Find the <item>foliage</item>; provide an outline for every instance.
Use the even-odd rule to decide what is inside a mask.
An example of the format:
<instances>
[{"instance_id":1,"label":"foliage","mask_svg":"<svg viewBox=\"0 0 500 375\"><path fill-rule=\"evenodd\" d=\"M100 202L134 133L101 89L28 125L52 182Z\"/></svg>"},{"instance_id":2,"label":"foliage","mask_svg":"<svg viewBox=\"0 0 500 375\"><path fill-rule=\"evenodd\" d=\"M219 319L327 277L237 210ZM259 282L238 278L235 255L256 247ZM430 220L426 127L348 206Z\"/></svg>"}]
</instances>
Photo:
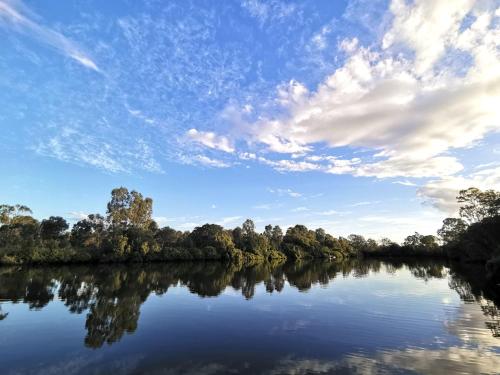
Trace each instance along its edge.
<instances>
[{"instance_id":1,"label":"foliage","mask_svg":"<svg viewBox=\"0 0 500 375\"><path fill-rule=\"evenodd\" d=\"M442 228L437 231L438 235L443 241L446 245L451 246L456 245L467 228L467 224L463 219L459 218L448 218L444 219Z\"/></svg>"},{"instance_id":2,"label":"foliage","mask_svg":"<svg viewBox=\"0 0 500 375\"><path fill-rule=\"evenodd\" d=\"M106 217L96 214L92 214L74 224L70 231L68 223L62 217L52 216L39 222L31 216L31 209L22 205L0 205L0 264L92 262L149 262L173 260L225 260L237 263L254 264L267 261L280 262L287 258L298 260L312 258L340 259L359 256L424 257L441 257L446 256L466 261L477 261L487 264L489 274L496 278L500 253L500 193L490 190L484 192L475 188L460 191L457 201L461 204L460 212L461 218L446 218L438 234L443 245L439 244L437 236L416 233L407 236L402 246L386 238L378 242L354 233L345 238L334 237L321 228L312 231L303 225L296 225L287 229L285 235L279 226L267 225L262 233L258 233L252 220L248 219L239 227L228 230L217 224L206 224L197 227L191 232L181 232L169 227L160 228L152 218L153 201L140 193L121 187L112 190Z\"/></svg>"},{"instance_id":3,"label":"foliage","mask_svg":"<svg viewBox=\"0 0 500 375\"><path fill-rule=\"evenodd\" d=\"M479 222L486 218L500 215L500 192L496 192L493 190L482 191L476 188L472 187L465 190L461 190L457 198L458 203L461 203L460 211L460 216L469 223Z\"/></svg>"},{"instance_id":4,"label":"foliage","mask_svg":"<svg viewBox=\"0 0 500 375\"><path fill-rule=\"evenodd\" d=\"M129 226L144 228L146 228L152 223L152 210L153 202L151 198L143 198L142 194L135 191L129 192L127 188L122 187L111 190L111 200L107 206L108 221L115 227L125 228Z\"/></svg>"},{"instance_id":5,"label":"foliage","mask_svg":"<svg viewBox=\"0 0 500 375\"><path fill-rule=\"evenodd\" d=\"M16 221L17 218L24 216L27 214L33 214L30 208L26 206L17 204L13 206L9 205L3 204L0 207L0 224L10 224Z\"/></svg>"},{"instance_id":6,"label":"foliage","mask_svg":"<svg viewBox=\"0 0 500 375\"><path fill-rule=\"evenodd\" d=\"M64 236L64 232L70 227L64 218L57 216L58 217L52 216L47 219L42 220L40 227L40 237L45 240L54 240L62 238Z\"/></svg>"}]
</instances>

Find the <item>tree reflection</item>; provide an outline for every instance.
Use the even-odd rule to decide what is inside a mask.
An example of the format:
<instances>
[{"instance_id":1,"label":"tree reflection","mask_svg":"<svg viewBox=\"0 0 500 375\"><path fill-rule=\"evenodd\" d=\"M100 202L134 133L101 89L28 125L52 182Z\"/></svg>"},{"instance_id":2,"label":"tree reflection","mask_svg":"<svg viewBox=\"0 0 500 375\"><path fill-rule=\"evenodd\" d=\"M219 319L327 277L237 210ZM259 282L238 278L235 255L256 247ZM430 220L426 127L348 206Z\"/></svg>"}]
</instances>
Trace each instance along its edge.
<instances>
[{"instance_id":1,"label":"tree reflection","mask_svg":"<svg viewBox=\"0 0 500 375\"><path fill-rule=\"evenodd\" d=\"M480 305L484 315L489 320L485 322L488 329L490 329L493 337L500 337L500 313L498 307L500 304L500 288L492 281L486 278L484 271L479 265L470 264L465 267L459 263L452 263L450 268L451 278L449 283L450 287L456 291L462 300L471 303L477 303Z\"/></svg>"},{"instance_id":2,"label":"tree reflection","mask_svg":"<svg viewBox=\"0 0 500 375\"><path fill-rule=\"evenodd\" d=\"M4 313L2 310L2 306L0 304L0 321L5 319L8 315L8 313Z\"/></svg>"},{"instance_id":3,"label":"tree reflection","mask_svg":"<svg viewBox=\"0 0 500 375\"><path fill-rule=\"evenodd\" d=\"M498 290L487 284L481 272L473 272L469 266L463 271L459 265L451 265L434 261L406 261L382 262L372 259L353 259L342 263L319 261L287 263L261 263L250 266L232 263L210 262L189 262L141 265L116 265L72 266L45 268L0 268L0 299L15 303L24 302L31 309L41 309L57 297L68 308L69 312L79 314L86 313L86 330L85 345L90 348L96 348L119 341L126 333L131 334L137 330L141 307L151 293L159 295L165 294L171 286L183 285L192 293L204 298L219 296L228 287L241 292L243 298L250 299L255 295L256 286L262 284L267 293L281 293L286 284L301 291L307 291L314 285L327 285L339 277L364 277L371 273L377 273L383 268L390 275L405 267L416 277L425 281L436 278L448 278L450 287L456 291L462 300L479 303L487 320L487 326L495 337L500 337L499 300ZM0 320L6 319L8 313L2 312L0 305Z\"/></svg>"}]
</instances>

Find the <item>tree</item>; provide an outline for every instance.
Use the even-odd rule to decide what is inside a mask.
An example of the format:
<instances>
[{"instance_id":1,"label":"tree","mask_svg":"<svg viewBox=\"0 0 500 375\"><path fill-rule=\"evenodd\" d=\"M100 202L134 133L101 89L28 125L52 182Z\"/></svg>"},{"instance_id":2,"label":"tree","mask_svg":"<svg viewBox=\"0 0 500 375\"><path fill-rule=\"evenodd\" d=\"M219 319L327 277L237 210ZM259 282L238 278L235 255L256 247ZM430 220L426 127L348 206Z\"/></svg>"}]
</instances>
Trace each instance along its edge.
<instances>
[{"instance_id":1,"label":"tree","mask_svg":"<svg viewBox=\"0 0 500 375\"><path fill-rule=\"evenodd\" d=\"M130 192L131 200L129 209L128 214L129 221L131 225L145 229L151 225L152 219L152 208L153 202L151 198L143 198L142 194L135 191Z\"/></svg>"},{"instance_id":2,"label":"tree","mask_svg":"<svg viewBox=\"0 0 500 375\"><path fill-rule=\"evenodd\" d=\"M270 242L272 239L272 232L273 228L271 224L269 224L265 226L265 230L264 230L263 234Z\"/></svg>"},{"instance_id":3,"label":"tree","mask_svg":"<svg viewBox=\"0 0 500 375\"><path fill-rule=\"evenodd\" d=\"M107 224L104 217L99 214L89 214L87 218L77 222L73 227L71 231L71 240L74 245L81 246L94 246L98 248L101 246L101 243L107 229Z\"/></svg>"},{"instance_id":4,"label":"tree","mask_svg":"<svg viewBox=\"0 0 500 375\"><path fill-rule=\"evenodd\" d=\"M324 229L323 228L319 228L315 230L316 238L322 245L325 241L326 237L326 233Z\"/></svg>"},{"instance_id":5,"label":"tree","mask_svg":"<svg viewBox=\"0 0 500 375\"><path fill-rule=\"evenodd\" d=\"M190 239L191 238L195 247L200 248L204 248L209 246L214 247L217 251L222 252L228 252L234 250L234 244L230 236L220 225L214 224L206 224L202 226L194 228L190 235Z\"/></svg>"},{"instance_id":6,"label":"tree","mask_svg":"<svg viewBox=\"0 0 500 375\"><path fill-rule=\"evenodd\" d=\"M241 249L243 248L243 238L242 229L241 227L237 227L232 230L232 238L236 248Z\"/></svg>"},{"instance_id":7,"label":"tree","mask_svg":"<svg viewBox=\"0 0 500 375\"><path fill-rule=\"evenodd\" d=\"M406 237L403 244L404 246L413 250L436 250L439 246L436 237L432 235L422 235L417 232L413 234Z\"/></svg>"},{"instance_id":8,"label":"tree","mask_svg":"<svg viewBox=\"0 0 500 375\"><path fill-rule=\"evenodd\" d=\"M321 256L321 247L316 238L316 233L303 225L296 225L293 227L288 228L286 233L283 239L283 243L282 247L286 254L296 258L301 258L305 256Z\"/></svg>"},{"instance_id":9,"label":"tree","mask_svg":"<svg viewBox=\"0 0 500 375\"><path fill-rule=\"evenodd\" d=\"M281 244L283 240L283 232L281 228L277 225L273 227L272 232L271 241L271 245L274 249L278 251L280 248Z\"/></svg>"},{"instance_id":10,"label":"tree","mask_svg":"<svg viewBox=\"0 0 500 375\"><path fill-rule=\"evenodd\" d=\"M242 234L245 238L245 236L250 236L254 234L255 234L255 226L254 222L251 219L247 219L242 225Z\"/></svg>"},{"instance_id":11,"label":"tree","mask_svg":"<svg viewBox=\"0 0 500 375\"><path fill-rule=\"evenodd\" d=\"M255 232L255 224L251 219L247 219L242 225L241 232L241 238L240 242L241 250L261 255L265 255L269 249L269 240L265 234L261 235Z\"/></svg>"},{"instance_id":12,"label":"tree","mask_svg":"<svg viewBox=\"0 0 500 375\"><path fill-rule=\"evenodd\" d=\"M26 216L26 214L32 214L32 210L26 206L17 204L13 206L5 204L1 204L0 207L0 224L8 225L12 223L12 221L16 221L17 218Z\"/></svg>"},{"instance_id":13,"label":"tree","mask_svg":"<svg viewBox=\"0 0 500 375\"><path fill-rule=\"evenodd\" d=\"M178 244L182 237L183 233L169 227L165 227L158 230L155 235L155 238L162 248L168 247L172 247Z\"/></svg>"},{"instance_id":14,"label":"tree","mask_svg":"<svg viewBox=\"0 0 500 375\"><path fill-rule=\"evenodd\" d=\"M487 217L492 217L500 214L500 192L496 192L493 190L482 191L476 188L472 187L465 190L460 190L457 200L461 205L459 212L461 217L462 218L470 223L478 222Z\"/></svg>"},{"instance_id":15,"label":"tree","mask_svg":"<svg viewBox=\"0 0 500 375\"><path fill-rule=\"evenodd\" d=\"M416 232L412 235L410 235L406 237L403 243L404 246L407 247L415 248L421 245L421 240L423 236L417 232Z\"/></svg>"},{"instance_id":16,"label":"tree","mask_svg":"<svg viewBox=\"0 0 500 375\"><path fill-rule=\"evenodd\" d=\"M69 227L69 226L65 219L61 217L57 216L52 216L47 219L42 220L40 227L40 234L41 238L45 240L52 239L59 239Z\"/></svg>"},{"instance_id":17,"label":"tree","mask_svg":"<svg viewBox=\"0 0 500 375\"><path fill-rule=\"evenodd\" d=\"M145 229L151 225L152 219L152 208L153 202L151 198L143 198L141 193L134 191L129 192L127 188L121 187L112 190L111 195L111 199L107 206L108 219L114 227L120 227L125 228L129 226L139 227Z\"/></svg>"},{"instance_id":18,"label":"tree","mask_svg":"<svg viewBox=\"0 0 500 375\"><path fill-rule=\"evenodd\" d=\"M445 244L455 244L460 240L460 236L466 231L467 225L465 221L459 218L447 218L444 219L442 228L438 230L437 235L442 239Z\"/></svg>"},{"instance_id":19,"label":"tree","mask_svg":"<svg viewBox=\"0 0 500 375\"><path fill-rule=\"evenodd\" d=\"M395 244L392 240L386 237L385 237L380 240L380 246L384 247L388 247L394 244Z\"/></svg>"},{"instance_id":20,"label":"tree","mask_svg":"<svg viewBox=\"0 0 500 375\"><path fill-rule=\"evenodd\" d=\"M367 242L363 236L355 234L348 235L348 239L352 247L356 252L360 252L364 251L367 247Z\"/></svg>"}]
</instances>

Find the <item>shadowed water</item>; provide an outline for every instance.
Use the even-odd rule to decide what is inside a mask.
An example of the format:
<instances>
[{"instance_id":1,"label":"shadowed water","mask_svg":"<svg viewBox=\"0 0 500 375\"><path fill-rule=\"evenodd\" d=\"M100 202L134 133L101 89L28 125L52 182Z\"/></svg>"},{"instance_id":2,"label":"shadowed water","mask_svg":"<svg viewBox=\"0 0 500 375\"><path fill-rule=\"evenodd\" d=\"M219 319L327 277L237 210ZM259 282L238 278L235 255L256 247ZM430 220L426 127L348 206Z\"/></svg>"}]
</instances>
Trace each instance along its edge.
<instances>
[{"instance_id":1,"label":"shadowed water","mask_svg":"<svg viewBox=\"0 0 500 375\"><path fill-rule=\"evenodd\" d=\"M475 374L500 372L499 285L488 285L479 268L411 261L392 263L369 260L356 260L340 264L320 262L245 267L218 263L181 263L141 265L115 265L21 268L0 268L0 373L5 374L282 374Z\"/></svg>"}]
</instances>

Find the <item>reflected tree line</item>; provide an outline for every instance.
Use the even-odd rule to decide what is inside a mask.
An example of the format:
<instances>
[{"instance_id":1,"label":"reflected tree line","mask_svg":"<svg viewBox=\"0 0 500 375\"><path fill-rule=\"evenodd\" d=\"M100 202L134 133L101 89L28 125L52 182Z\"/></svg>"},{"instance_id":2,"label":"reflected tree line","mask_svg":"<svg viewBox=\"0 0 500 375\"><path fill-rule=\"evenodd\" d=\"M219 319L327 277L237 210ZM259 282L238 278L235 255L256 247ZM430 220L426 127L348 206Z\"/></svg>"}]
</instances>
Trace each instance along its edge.
<instances>
[{"instance_id":1,"label":"reflected tree line","mask_svg":"<svg viewBox=\"0 0 500 375\"><path fill-rule=\"evenodd\" d=\"M32 217L30 208L22 205L0 205L0 264L67 263L95 263L154 262L180 260L216 260L248 264L257 262L317 259L341 259L359 257L402 257L445 258L467 263L482 262L488 276L500 282L500 193L492 190L482 191L474 187L458 192L457 201L460 206L459 217L445 219L436 236L416 233L407 236L401 245L386 238L378 241L355 234L344 237L334 237L321 228L312 230L301 224L294 225L284 230L276 225L267 225L263 232L257 232L253 221L249 218L236 228L228 229L216 224L205 224L188 231L181 232L169 227L160 228L153 218L153 200L137 192L121 187L112 190L105 215L91 214L74 224L71 229L64 218L55 216L39 221Z\"/></svg>"},{"instance_id":2,"label":"reflected tree line","mask_svg":"<svg viewBox=\"0 0 500 375\"><path fill-rule=\"evenodd\" d=\"M379 272L383 266L386 272L393 273L406 266L416 278L427 280L450 276L450 285L465 302L479 302L488 321L487 325L494 337L500 337L500 314L498 308L500 304L500 294L496 286L492 286L482 273L474 272L468 267L463 268L459 263L448 265L434 261L396 261L388 263L373 259L353 259L345 262L321 262L317 261L274 264L266 262L247 267L233 263L209 262L190 262L151 264L147 266L133 265L66 266L62 267L38 268L9 267L0 269L0 299L28 305L30 309L42 309L56 298L62 301L71 313L81 314L86 313L85 327L86 331L85 345L90 348L96 348L119 341L124 334L136 332L142 305L150 294L164 295L171 286L184 285L190 292L202 297L216 297L229 287L241 292L242 296L247 299L253 298L257 285L263 284L268 293L280 293L286 284L305 292L315 284L327 285L337 277L365 277L371 272ZM0 321L8 317L8 312L2 312L0 303Z\"/></svg>"}]
</instances>

